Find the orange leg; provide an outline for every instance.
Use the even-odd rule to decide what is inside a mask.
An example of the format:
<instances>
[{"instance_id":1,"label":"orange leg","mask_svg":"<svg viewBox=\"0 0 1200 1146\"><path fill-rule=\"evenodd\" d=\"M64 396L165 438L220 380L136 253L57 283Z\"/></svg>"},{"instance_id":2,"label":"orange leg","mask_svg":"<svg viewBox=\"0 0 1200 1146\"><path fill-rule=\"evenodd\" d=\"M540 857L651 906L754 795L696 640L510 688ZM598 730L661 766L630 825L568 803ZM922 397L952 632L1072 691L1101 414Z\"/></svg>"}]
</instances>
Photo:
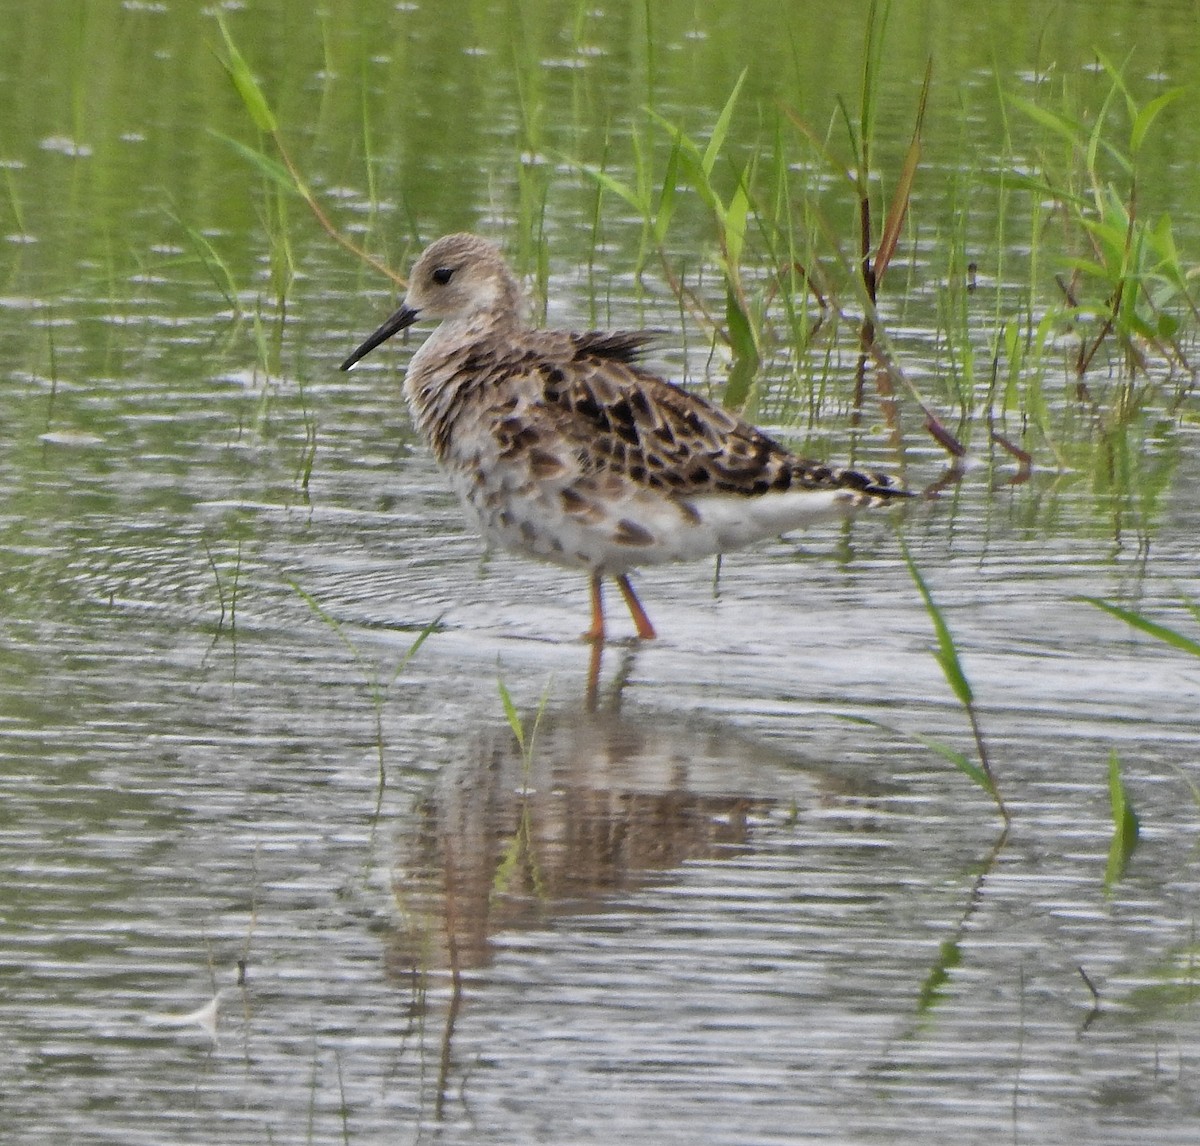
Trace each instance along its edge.
<instances>
[{"instance_id":1,"label":"orange leg","mask_svg":"<svg viewBox=\"0 0 1200 1146\"><path fill-rule=\"evenodd\" d=\"M604 644L599 641L593 641L590 648L588 669L585 693L585 710L590 713L596 712L598 708L600 673L604 651Z\"/></svg>"},{"instance_id":2,"label":"orange leg","mask_svg":"<svg viewBox=\"0 0 1200 1146\"><path fill-rule=\"evenodd\" d=\"M656 632L637 596L626 574L620 574L615 579L636 626L638 637L644 640L655 639Z\"/></svg>"},{"instance_id":3,"label":"orange leg","mask_svg":"<svg viewBox=\"0 0 1200 1146\"><path fill-rule=\"evenodd\" d=\"M583 640L601 644L605 641L605 628L601 576L597 573L592 573L590 581L592 616L591 628L583 634Z\"/></svg>"}]
</instances>

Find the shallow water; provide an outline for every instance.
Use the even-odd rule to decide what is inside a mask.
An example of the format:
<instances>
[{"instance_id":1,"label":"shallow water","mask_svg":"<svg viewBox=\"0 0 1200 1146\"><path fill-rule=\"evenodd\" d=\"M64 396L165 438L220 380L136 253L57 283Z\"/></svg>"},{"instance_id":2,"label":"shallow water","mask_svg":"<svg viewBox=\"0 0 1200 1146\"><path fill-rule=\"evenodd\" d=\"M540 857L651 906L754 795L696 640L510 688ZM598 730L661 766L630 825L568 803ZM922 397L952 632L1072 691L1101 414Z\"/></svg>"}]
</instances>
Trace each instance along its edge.
<instances>
[{"instance_id":1,"label":"shallow water","mask_svg":"<svg viewBox=\"0 0 1200 1146\"><path fill-rule=\"evenodd\" d=\"M222 74L193 51L198 18L125 4L121 18L83 4L79 15L119 37L118 63L92 62L80 115L7 51L3 83L25 80L4 146L29 242L11 243L0 330L10 366L0 460L0 681L0 965L0 1117L6 1142L42 1142L864 1142L1192 1143L1200 1111L1196 958L1200 828L1196 784L1198 661L1142 637L1075 597L1118 599L1187 630L1180 598L1198 599L1195 418L1147 427L1143 463L1166 474L1157 498L1102 497L1088 475L976 466L938 498L757 547L712 563L646 571L638 586L662 639L607 648L590 697L584 578L480 550L401 406L399 347L340 377L335 365L390 304L388 291L349 272L295 216L300 273L269 379L253 340L163 212L162 186L192 226L211 227L270 343L275 331L256 176L202 127L245 136ZM280 44L254 34L271 5L229 21L294 123L315 92L310 162L325 186L362 184L356 152L336 144L363 107L321 67L320 29L339 75L355 74L369 40L385 95L404 85L403 49L435 34L450 72L466 46L506 51L502 21L489 42L485 4L459 30L429 18L406 40L394 5L333 6L318 30L281 24ZM678 311L652 269L641 292L628 276L638 236L614 211L593 282L579 270L584 194L550 198L552 322L679 327ZM510 135L487 123L452 155L430 148L466 111L433 103L378 131L384 167L413 147L473 176L444 202L407 169L402 182L424 232L512 217ZM932 654L935 634L900 553L901 536L952 626L1013 825L1005 836L991 800L919 739L974 752L967 721ZM710 27L666 28L656 82L666 105L687 105L705 61L723 59L705 106L719 107L744 61L721 5ZM1109 753L1116 750L1142 825L1128 872L1107 891ZM923 383L940 372L932 295L915 290L902 316L905 367ZM589 24L602 49L573 89L582 105L624 76L633 32ZM95 94L131 58L159 71L165 99L153 108ZM906 478L920 490L938 481L946 463L907 410ZM1140 74L1187 68L1156 46L1173 28L1167 6L1149 8ZM708 382L704 336L691 329L659 361ZM797 443L846 457L845 417L833 411ZM1196 236L1185 163L1158 191ZM842 58L824 61L833 89L854 91L857 30ZM875 426L854 447L881 467L897 461ZM64 78L74 41L60 28L44 67ZM32 43L48 31L26 7L0 4ZM520 110L495 70L495 122L515 123ZM502 680L524 720L525 753L504 718ZM408 648L439 617L439 626L401 669ZM1124 6L1103 35L1128 35Z\"/></svg>"}]
</instances>

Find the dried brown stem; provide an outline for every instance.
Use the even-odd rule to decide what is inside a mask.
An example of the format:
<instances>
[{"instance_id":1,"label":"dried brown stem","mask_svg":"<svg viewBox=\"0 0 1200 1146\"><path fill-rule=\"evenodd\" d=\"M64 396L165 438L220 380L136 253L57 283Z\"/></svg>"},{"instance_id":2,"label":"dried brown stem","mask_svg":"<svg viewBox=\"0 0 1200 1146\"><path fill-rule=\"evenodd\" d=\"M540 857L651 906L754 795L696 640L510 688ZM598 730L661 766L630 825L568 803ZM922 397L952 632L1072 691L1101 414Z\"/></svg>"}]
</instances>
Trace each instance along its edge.
<instances>
[{"instance_id":1,"label":"dried brown stem","mask_svg":"<svg viewBox=\"0 0 1200 1146\"><path fill-rule=\"evenodd\" d=\"M382 274L400 287L406 287L407 283L403 277L342 234L329 218L304 180L285 145L279 131L274 131L271 138L297 190L322 228L341 247Z\"/></svg>"}]
</instances>

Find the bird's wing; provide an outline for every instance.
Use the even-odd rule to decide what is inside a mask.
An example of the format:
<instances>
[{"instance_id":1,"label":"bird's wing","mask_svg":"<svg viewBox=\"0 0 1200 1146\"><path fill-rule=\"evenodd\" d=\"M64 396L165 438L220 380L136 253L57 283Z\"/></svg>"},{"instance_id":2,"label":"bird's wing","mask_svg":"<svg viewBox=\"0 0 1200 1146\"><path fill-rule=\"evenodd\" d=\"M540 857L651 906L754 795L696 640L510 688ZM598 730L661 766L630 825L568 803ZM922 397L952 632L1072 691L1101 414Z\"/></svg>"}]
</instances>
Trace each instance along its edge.
<instances>
[{"instance_id":1,"label":"bird's wing","mask_svg":"<svg viewBox=\"0 0 1200 1146\"><path fill-rule=\"evenodd\" d=\"M797 457L775 440L737 416L637 365L637 356L654 336L644 331L571 335L556 340L555 352L538 354L535 368L541 373L544 409L587 472L621 475L641 485L683 497L715 492L755 497L773 490L850 490L883 498L906 492L890 476L834 467Z\"/></svg>"}]
</instances>

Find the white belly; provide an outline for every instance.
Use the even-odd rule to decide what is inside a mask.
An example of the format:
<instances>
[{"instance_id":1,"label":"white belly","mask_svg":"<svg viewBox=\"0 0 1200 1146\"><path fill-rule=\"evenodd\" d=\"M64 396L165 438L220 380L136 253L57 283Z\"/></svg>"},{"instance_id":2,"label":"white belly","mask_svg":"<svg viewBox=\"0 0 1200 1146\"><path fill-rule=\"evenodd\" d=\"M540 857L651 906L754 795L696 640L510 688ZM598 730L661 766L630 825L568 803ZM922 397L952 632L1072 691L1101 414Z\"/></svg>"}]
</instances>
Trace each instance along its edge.
<instances>
[{"instance_id":1,"label":"white belly","mask_svg":"<svg viewBox=\"0 0 1200 1146\"><path fill-rule=\"evenodd\" d=\"M585 513L564 511L561 491L542 486L499 493L464 479L456 483L461 499L489 544L565 566L615 574L640 566L699 559L840 516L853 509L856 501L853 491L790 491L750 497L722 494L676 499L645 490L609 499L594 497Z\"/></svg>"}]
</instances>

